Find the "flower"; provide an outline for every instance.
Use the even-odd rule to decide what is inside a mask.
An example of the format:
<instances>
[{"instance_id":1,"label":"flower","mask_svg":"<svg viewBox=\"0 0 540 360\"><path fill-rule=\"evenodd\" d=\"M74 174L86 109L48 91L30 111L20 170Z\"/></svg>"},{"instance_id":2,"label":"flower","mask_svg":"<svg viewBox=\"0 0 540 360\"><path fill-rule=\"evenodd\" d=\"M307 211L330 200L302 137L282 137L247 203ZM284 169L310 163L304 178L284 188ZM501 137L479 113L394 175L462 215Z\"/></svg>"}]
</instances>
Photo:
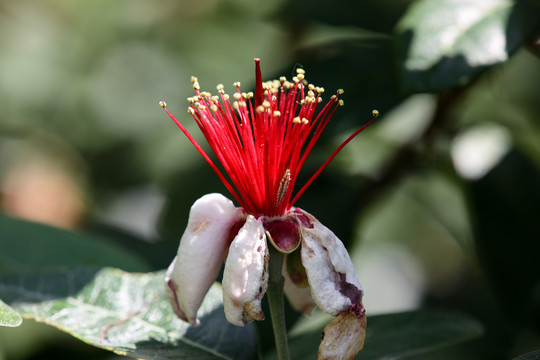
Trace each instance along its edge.
<instances>
[{"instance_id":1,"label":"flower","mask_svg":"<svg viewBox=\"0 0 540 360\"><path fill-rule=\"evenodd\" d=\"M223 90L223 85L217 85L218 96L202 91L196 78L192 78L195 96L188 98L190 105L188 111L194 118L221 166L222 171L177 119L167 110L164 102L159 103L212 168L240 206L236 207L233 202L220 194L208 194L196 201L191 208L187 228L181 239L177 255L171 264L166 275L167 292L174 310L179 317L194 326L198 325L197 312L209 288L218 275L223 259L226 259L222 282L226 317L231 323L242 326L251 321L265 319L260 302L267 289L269 254L268 241L281 252L287 254L283 274L285 281L285 292L293 307L308 314L316 304L324 311L337 317L325 333L337 333L331 329L353 321L363 331L357 331L362 340L365 333L365 311L362 305L363 291L347 251L341 241L312 215L294 205L298 199L343 147L371 123L377 116L376 110L372 120L355 132L336 149L319 170L294 194L297 177L309 154L337 108L343 104L340 90L317 112L324 89L306 83L304 69L297 69L297 74L290 82L283 77L277 80L262 83L260 59L256 59L256 88L254 94L241 92L239 83L233 84L237 89L232 99Z\"/></svg>"}]
</instances>

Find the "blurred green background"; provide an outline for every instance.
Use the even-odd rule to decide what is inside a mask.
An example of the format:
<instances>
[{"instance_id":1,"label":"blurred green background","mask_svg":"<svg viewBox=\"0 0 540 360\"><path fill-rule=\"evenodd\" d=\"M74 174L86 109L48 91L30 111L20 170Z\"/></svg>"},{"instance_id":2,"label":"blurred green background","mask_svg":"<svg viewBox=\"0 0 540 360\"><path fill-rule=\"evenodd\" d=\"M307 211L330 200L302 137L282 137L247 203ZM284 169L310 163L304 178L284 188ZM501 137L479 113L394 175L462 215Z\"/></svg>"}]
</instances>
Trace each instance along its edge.
<instances>
[{"instance_id":1,"label":"blurred green background","mask_svg":"<svg viewBox=\"0 0 540 360\"><path fill-rule=\"evenodd\" d=\"M364 301L370 315L428 307L461 310L483 323L486 333L478 340L419 358L432 359L507 359L540 347L540 62L539 58L540 8L538 1L410 1L400 0L274 1L220 0L142 1L0 0L0 200L3 214L106 237L137 254L151 270L166 268L173 258L192 203L207 192L227 192L213 172L157 104L162 99L198 140L202 139L188 113L186 97L193 95L189 77L196 74L203 90L215 91L215 85L222 82L230 93L233 81L240 81L245 91L254 85L254 57L261 57L264 79L293 76L296 65L305 68L307 80L331 93L343 87L345 106L339 109L301 174L300 186L350 133L370 119L372 109L378 109L383 116L345 148L297 203L334 231L347 244L366 293ZM0 359L83 358L114 358L55 331L29 321L17 329L0 329ZM271 346L271 340L263 340L263 346Z\"/></svg>"}]
</instances>

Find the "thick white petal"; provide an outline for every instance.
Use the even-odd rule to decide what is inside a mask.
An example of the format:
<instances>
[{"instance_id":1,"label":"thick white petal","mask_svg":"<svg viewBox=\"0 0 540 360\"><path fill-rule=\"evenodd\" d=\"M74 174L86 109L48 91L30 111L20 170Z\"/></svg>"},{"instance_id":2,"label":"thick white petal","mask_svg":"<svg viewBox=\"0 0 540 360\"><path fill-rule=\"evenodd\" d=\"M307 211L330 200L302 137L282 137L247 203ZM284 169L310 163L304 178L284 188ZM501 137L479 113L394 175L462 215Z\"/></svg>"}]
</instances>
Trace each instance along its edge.
<instances>
[{"instance_id":1,"label":"thick white petal","mask_svg":"<svg viewBox=\"0 0 540 360\"><path fill-rule=\"evenodd\" d=\"M354 304L361 305L362 296L363 294L361 285L356 275L355 270L348 253L342 242L327 228L312 216L306 213L314 228L301 226L302 242L301 255L302 263L305 267L313 298L317 305L324 311L334 316L348 309Z\"/></svg>"},{"instance_id":2,"label":"thick white petal","mask_svg":"<svg viewBox=\"0 0 540 360\"><path fill-rule=\"evenodd\" d=\"M225 255L230 227L243 218L241 210L237 209L232 202L221 194L209 194L200 198L192 205L186 230L181 239L177 255L169 267L166 276L166 289L173 308L177 316L195 326L200 325L197 316L197 312L208 290L215 280L218 274Z\"/></svg>"},{"instance_id":3,"label":"thick white petal","mask_svg":"<svg viewBox=\"0 0 540 360\"><path fill-rule=\"evenodd\" d=\"M359 351L363 348L366 332L366 317L364 311L358 311L350 310L341 313L332 321L325 326L318 352L318 360L333 360L337 359L344 360L353 360Z\"/></svg>"},{"instance_id":4,"label":"thick white petal","mask_svg":"<svg viewBox=\"0 0 540 360\"><path fill-rule=\"evenodd\" d=\"M311 291L309 287L302 288L295 285L290 278L286 270L283 271L284 283L284 290L285 294L291 305L295 310L301 312L305 314L310 315L316 304L315 303L311 295Z\"/></svg>"},{"instance_id":5,"label":"thick white petal","mask_svg":"<svg viewBox=\"0 0 540 360\"><path fill-rule=\"evenodd\" d=\"M253 320L264 320L264 314L261 308L261 301L266 291L268 283L268 267L269 255L266 238L262 222L251 215L248 215L246 222L230 245L223 276L224 307L227 320L233 324L242 326Z\"/></svg>"}]
</instances>

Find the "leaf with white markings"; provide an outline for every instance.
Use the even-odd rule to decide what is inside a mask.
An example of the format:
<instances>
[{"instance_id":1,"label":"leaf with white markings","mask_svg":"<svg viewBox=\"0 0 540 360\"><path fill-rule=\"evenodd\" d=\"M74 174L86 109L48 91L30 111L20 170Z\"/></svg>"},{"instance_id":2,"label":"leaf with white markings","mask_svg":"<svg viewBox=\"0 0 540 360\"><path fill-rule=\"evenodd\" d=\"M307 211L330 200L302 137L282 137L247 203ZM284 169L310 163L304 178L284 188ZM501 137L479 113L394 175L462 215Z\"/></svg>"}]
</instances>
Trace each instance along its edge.
<instances>
[{"instance_id":1,"label":"leaf with white markings","mask_svg":"<svg viewBox=\"0 0 540 360\"><path fill-rule=\"evenodd\" d=\"M22 318L21 317L17 312L7 305L0 300L0 326L13 327L19 326L22 322Z\"/></svg>"},{"instance_id":2,"label":"leaf with white markings","mask_svg":"<svg viewBox=\"0 0 540 360\"><path fill-rule=\"evenodd\" d=\"M108 268L98 271L78 268L67 272L48 273L40 275L15 275L0 277L0 297L23 315L49 324L69 333L87 343L122 354L144 359L160 360L184 358L211 359L252 359L256 351L254 330L252 326L238 327L229 324L224 317L221 286L217 283L212 286L201 307L199 313L202 324L199 328L192 328L175 317L166 296L164 286L164 272L141 274L127 273L117 269Z\"/></svg>"}]
</instances>

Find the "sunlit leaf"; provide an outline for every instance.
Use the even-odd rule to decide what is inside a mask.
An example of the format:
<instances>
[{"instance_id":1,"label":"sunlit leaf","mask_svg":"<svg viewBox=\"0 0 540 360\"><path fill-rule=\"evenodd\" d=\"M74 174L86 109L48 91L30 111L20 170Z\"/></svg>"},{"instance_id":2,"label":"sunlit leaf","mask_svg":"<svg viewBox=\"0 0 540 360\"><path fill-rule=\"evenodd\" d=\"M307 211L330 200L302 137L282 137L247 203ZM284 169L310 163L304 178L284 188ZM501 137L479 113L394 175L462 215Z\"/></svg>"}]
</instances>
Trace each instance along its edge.
<instances>
[{"instance_id":1,"label":"sunlit leaf","mask_svg":"<svg viewBox=\"0 0 540 360\"><path fill-rule=\"evenodd\" d=\"M536 360L540 359L540 350L536 350L519 356L514 358L513 360Z\"/></svg>"},{"instance_id":2,"label":"sunlit leaf","mask_svg":"<svg viewBox=\"0 0 540 360\"><path fill-rule=\"evenodd\" d=\"M211 288L199 312L202 326L193 328L182 322L174 315L165 294L164 283L164 272L141 274L131 274L115 269L107 268L97 272L79 268L68 272L58 273L49 273L38 276L33 275L14 275L0 278L0 297L23 315L52 325L92 345L139 358L157 360L186 358L209 359L252 359L255 352L255 336L252 326L242 328L231 325L225 320L222 303L222 291L220 285L216 284Z\"/></svg>"},{"instance_id":3,"label":"sunlit leaf","mask_svg":"<svg viewBox=\"0 0 540 360\"><path fill-rule=\"evenodd\" d=\"M482 327L478 322L463 314L457 312L448 311L423 310L419 311L367 317L367 332L364 349L358 354L357 359L361 360L391 359L427 353L468 340L472 339L481 335L483 331ZM322 331L322 325L318 329L307 331L290 339L291 359L312 359L316 357ZM271 355L267 359L272 359Z\"/></svg>"},{"instance_id":4,"label":"sunlit leaf","mask_svg":"<svg viewBox=\"0 0 540 360\"><path fill-rule=\"evenodd\" d=\"M98 267L113 266L132 271L142 271L147 270L147 265L139 258L130 252L102 239L67 231L49 226L16 219L0 214L0 273L10 273L54 269L63 269L75 266L93 266Z\"/></svg>"},{"instance_id":5,"label":"sunlit leaf","mask_svg":"<svg viewBox=\"0 0 540 360\"><path fill-rule=\"evenodd\" d=\"M530 4L525 1L518 2L509 0L483 0L477 1L457 0L443 0L439 1L423 0L413 4L397 26L398 36L397 43L401 77L404 88L408 91L416 92L437 91L465 84L482 71L496 64L506 61L538 28L540 21L540 13Z\"/></svg>"},{"instance_id":6,"label":"sunlit leaf","mask_svg":"<svg viewBox=\"0 0 540 360\"><path fill-rule=\"evenodd\" d=\"M0 300L0 326L13 327L19 326L22 322L22 318L17 312Z\"/></svg>"}]
</instances>

